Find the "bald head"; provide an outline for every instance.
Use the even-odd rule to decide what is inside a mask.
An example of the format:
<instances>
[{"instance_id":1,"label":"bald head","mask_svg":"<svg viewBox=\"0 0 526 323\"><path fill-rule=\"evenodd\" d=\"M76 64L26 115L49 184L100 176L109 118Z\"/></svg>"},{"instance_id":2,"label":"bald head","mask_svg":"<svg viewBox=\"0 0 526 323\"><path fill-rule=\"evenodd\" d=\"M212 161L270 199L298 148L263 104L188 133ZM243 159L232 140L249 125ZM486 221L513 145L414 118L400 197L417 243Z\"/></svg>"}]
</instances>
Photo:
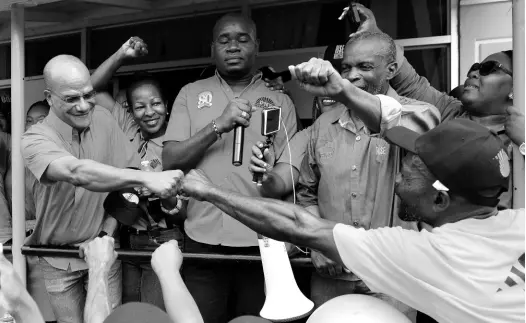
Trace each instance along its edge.
<instances>
[{"instance_id":1,"label":"bald head","mask_svg":"<svg viewBox=\"0 0 526 323\"><path fill-rule=\"evenodd\" d=\"M80 82L86 83L85 82L90 79L90 75L89 71L82 61L75 56L67 55L58 55L51 59L44 67L44 79L47 88L55 91L65 85L74 85Z\"/></svg>"},{"instance_id":2,"label":"bald head","mask_svg":"<svg viewBox=\"0 0 526 323\"><path fill-rule=\"evenodd\" d=\"M216 21L216 23L213 29L213 39L215 40L217 37L219 32L224 24L233 23L240 23L246 26L252 35L253 39L257 39L257 34L256 25L254 21L246 16L242 14L238 13L227 13Z\"/></svg>"}]
</instances>

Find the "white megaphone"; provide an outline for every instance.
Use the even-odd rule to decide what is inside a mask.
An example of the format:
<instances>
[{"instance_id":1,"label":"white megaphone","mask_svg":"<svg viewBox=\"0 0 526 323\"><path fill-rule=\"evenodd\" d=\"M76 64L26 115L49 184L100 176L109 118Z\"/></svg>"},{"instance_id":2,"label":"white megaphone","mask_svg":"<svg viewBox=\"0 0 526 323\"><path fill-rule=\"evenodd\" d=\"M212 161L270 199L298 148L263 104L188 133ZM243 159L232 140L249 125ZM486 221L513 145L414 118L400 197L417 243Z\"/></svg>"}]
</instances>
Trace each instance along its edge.
<instances>
[{"instance_id":1,"label":"white megaphone","mask_svg":"<svg viewBox=\"0 0 526 323\"><path fill-rule=\"evenodd\" d=\"M287 322L299 319L308 316L312 311L314 307L314 303L303 295L296 283L285 245L284 243L258 235L258 240L265 279L266 299L263 307L260 313L261 317L274 322Z\"/></svg>"}]
</instances>

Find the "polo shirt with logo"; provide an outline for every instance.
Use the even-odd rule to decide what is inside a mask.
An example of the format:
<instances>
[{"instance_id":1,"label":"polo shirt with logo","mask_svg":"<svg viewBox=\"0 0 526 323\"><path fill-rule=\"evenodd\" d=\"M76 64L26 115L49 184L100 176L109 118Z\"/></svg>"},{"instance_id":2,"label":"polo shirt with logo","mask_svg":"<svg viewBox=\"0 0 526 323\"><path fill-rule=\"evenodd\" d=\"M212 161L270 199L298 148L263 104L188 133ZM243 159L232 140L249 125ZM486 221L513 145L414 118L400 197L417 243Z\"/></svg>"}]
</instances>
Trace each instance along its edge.
<instances>
[{"instance_id":1,"label":"polo shirt with logo","mask_svg":"<svg viewBox=\"0 0 526 323\"><path fill-rule=\"evenodd\" d=\"M138 154L123 133L109 111L99 106L95 106L92 115L90 126L80 133L64 122L51 109L49 114L44 121L31 127L22 137L22 152L25 163L33 175L30 179L36 208L36 223L34 232L26 240L27 245L76 245L95 238L101 230L106 215L102 204L108 193L93 192L81 187L77 187L67 182L50 182L44 175L47 168L54 160L64 157L72 156L79 159L88 159L117 168L138 167L140 163ZM73 271L87 269L86 263L81 259L44 258L54 267L65 270L69 268Z\"/></svg>"},{"instance_id":2,"label":"polo shirt with logo","mask_svg":"<svg viewBox=\"0 0 526 323\"><path fill-rule=\"evenodd\" d=\"M290 139L296 133L297 125L296 111L290 98L286 94L268 90L259 72L253 78L251 82L238 97L248 100L257 110L253 112L250 122L250 126L246 128L244 134L243 165L238 167L232 165L232 156L234 131L225 134L208 148L203 157L195 167L203 170L209 177L213 183L225 189L251 196L261 196L252 180L252 175L249 171L248 167L252 153L251 148L256 142L266 139L261 133L262 110L274 106L281 108L281 129L274 138L272 146L278 160L286 148L287 134ZM171 141L183 141L187 140L220 116L230 101L234 99L234 94L230 87L217 73L212 77L188 84L181 89L174 103L170 120L164 139L165 143ZM244 246L257 246L257 234L210 203L190 199L187 209L187 219L185 223L185 230L189 237L196 241L212 245L219 245L239 247Z\"/></svg>"}]
</instances>

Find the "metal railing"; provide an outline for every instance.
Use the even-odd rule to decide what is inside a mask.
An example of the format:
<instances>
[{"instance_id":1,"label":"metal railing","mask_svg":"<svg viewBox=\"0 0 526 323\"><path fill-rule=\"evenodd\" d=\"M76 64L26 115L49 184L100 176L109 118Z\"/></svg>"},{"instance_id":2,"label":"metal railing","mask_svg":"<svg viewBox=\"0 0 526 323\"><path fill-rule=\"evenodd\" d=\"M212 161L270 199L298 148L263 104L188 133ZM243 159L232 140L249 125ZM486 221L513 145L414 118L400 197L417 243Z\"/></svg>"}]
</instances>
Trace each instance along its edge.
<instances>
[{"instance_id":1,"label":"metal railing","mask_svg":"<svg viewBox=\"0 0 526 323\"><path fill-rule=\"evenodd\" d=\"M254 255L237 255L215 254L191 253L183 253L183 257L184 261L190 260L191 261L224 262L251 263L261 264L261 257ZM75 247L49 246L22 246L21 249L22 254L26 256L58 257L73 258L79 258L79 249ZM153 251L142 251L127 249L115 249L118 255L118 259L138 259L136 258L150 259L152 255ZM295 267L312 267L311 258L302 256L300 257L294 257L290 258L291 265ZM3 246L4 253L9 254L12 250L12 246Z\"/></svg>"}]
</instances>

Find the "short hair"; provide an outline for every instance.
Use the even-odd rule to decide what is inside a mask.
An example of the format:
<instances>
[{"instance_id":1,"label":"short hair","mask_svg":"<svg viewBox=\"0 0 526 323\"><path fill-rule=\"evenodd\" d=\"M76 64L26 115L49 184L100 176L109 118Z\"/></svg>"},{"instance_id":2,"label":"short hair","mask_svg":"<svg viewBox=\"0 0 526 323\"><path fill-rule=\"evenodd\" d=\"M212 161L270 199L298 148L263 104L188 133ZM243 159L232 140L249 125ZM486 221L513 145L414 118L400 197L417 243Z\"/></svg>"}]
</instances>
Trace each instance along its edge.
<instances>
[{"instance_id":1,"label":"short hair","mask_svg":"<svg viewBox=\"0 0 526 323\"><path fill-rule=\"evenodd\" d=\"M386 45L381 54L381 55L386 61L391 62L396 61L396 45L393 39L388 35L382 32L372 31L361 32L353 35L349 39L346 45L349 45L353 43L361 40L376 39L382 40Z\"/></svg>"},{"instance_id":2,"label":"short hair","mask_svg":"<svg viewBox=\"0 0 526 323\"><path fill-rule=\"evenodd\" d=\"M132 92L141 86L146 84L154 86L159 92L163 101L165 100L160 83L150 74L146 73L136 73L132 82L126 89L126 99L129 107L132 108L131 97L132 99Z\"/></svg>"},{"instance_id":3,"label":"short hair","mask_svg":"<svg viewBox=\"0 0 526 323\"><path fill-rule=\"evenodd\" d=\"M32 104L29 108L27 112L28 113L34 108L38 106L42 106L48 109L49 111L50 107L49 104L46 99L41 101L37 101Z\"/></svg>"},{"instance_id":4,"label":"short hair","mask_svg":"<svg viewBox=\"0 0 526 323\"><path fill-rule=\"evenodd\" d=\"M213 29L212 39L215 40L216 35L221 24L225 21L231 20L235 20L240 21L246 23L249 27L251 32L253 32L255 37L257 38L257 30L255 22L252 19L245 15L241 13L235 12L231 13L228 13L219 18L216 22Z\"/></svg>"}]
</instances>

